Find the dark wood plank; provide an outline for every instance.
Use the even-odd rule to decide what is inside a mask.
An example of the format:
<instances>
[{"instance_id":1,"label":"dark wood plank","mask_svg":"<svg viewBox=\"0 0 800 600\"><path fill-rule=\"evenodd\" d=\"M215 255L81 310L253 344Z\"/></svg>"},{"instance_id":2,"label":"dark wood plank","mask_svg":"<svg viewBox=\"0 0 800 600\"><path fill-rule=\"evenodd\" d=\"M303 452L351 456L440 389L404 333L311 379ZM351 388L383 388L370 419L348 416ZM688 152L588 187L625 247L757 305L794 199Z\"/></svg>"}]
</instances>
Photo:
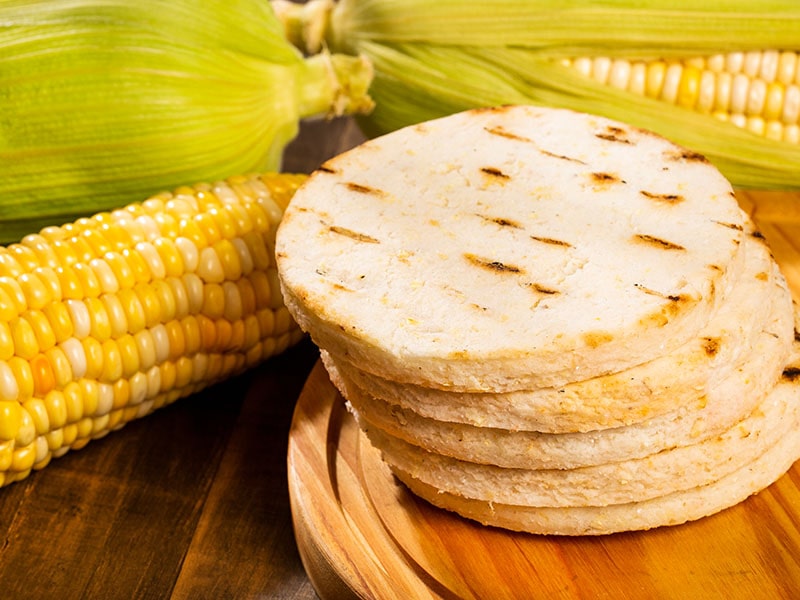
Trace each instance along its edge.
<instances>
[{"instance_id":1,"label":"dark wood plank","mask_svg":"<svg viewBox=\"0 0 800 600\"><path fill-rule=\"evenodd\" d=\"M307 341L256 369L246 392L242 409L204 507L195 538L189 549L173 598L200 598L299 597L313 593L300 561L294 540L286 479L286 453L288 433L295 402L310 370L318 356L317 348Z\"/></svg>"},{"instance_id":2,"label":"dark wood plank","mask_svg":"<svg viewBox=\"0 0 800 600\"><path fill-rule=\"evenodd\" d=\"M59 590L59 598L114 597L170 589L176 578L203 508L203 500L212 484L241 407L248 377L240 377L185 399L88 445L83 449L53 461L47 468L0 492L0 534L4 540L0 555L0 588L8 598L37 598L49 590Z\"/></svg>"}]
</instances>

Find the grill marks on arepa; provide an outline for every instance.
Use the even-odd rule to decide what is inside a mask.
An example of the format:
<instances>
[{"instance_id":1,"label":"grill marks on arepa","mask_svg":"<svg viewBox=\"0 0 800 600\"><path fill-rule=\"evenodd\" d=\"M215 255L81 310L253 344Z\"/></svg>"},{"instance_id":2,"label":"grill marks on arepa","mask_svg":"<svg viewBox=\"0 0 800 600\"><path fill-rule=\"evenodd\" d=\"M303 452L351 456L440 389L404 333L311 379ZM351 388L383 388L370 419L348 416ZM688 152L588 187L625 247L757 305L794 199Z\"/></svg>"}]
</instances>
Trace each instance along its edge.
<instances>
[{"instance_id":1,"label":"grill marks on arepa","mask_svg":"<svg viewBox=\"0 0 800 600\"><path fill-rule=\"evenodd\" d=\"M333 381L340 370L343 393L364 431L392 435L413 447L383 448L385 461L421 496L480 522L538 533L604 533L678 523L721 510L770 484L788 467L785 461L800 454L800 347L787 285L766 245L736 201L731 186L704 157L647 132L598 117L535 107L500 107L462 113L395 132L329 161L294 195L275 242L286 307L319 346ZM545 490L559 506L551 511L531 493ZM757 456L784 430L786 441ZM446 460L438 472L426 453ZM509 483L519 475L524 493ZM487 475L480 488L469 483Z\"/></svg>"}]
</instances>

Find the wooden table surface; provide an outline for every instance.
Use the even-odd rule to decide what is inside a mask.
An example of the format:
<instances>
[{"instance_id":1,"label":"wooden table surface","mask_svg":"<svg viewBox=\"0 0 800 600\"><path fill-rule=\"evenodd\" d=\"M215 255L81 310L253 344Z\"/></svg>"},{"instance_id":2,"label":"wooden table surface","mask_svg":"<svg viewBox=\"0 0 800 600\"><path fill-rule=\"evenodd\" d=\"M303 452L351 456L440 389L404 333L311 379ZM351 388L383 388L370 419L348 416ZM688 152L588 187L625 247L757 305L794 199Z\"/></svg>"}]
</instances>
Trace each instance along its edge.
<instances>
[{"instance_id":1,"label":"wooden table surface","mask_svg":"<svg viewBox=\"0 0 800 600\"><path fill-rule=\"evenodd\" d=\"M11 600L171 598L210 599L290 598L297 600L317 597L301 564L292 527L286 473L287 440L292 414L299 392L318 356L316 348L306 341L243 375L179 401L51 463L46 469L0 490L0 598ZM285 171L308 172L327 158L359 141L360 135L351 120L308 123L286 153Z\"/></svg>"}]
</instances>

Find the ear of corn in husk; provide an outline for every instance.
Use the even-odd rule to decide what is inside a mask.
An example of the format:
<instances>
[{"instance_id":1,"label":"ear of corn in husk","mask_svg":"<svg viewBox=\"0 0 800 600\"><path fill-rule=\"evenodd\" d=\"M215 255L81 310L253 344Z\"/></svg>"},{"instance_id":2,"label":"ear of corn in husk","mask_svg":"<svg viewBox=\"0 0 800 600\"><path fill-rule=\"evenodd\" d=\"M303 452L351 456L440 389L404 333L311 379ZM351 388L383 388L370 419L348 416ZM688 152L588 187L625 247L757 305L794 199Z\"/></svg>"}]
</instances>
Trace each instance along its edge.
<instances>
[{"instance_id":1,"label":"ear of corn in husk","mask_svg":"<svg viewBox=\"0 0 800 600\"><path fill-rule=\"evenodd\" d=\"M359 57L323 53L306 58L285 39L281 26L267 2L247 0L193 2L188 0L120 2L116 0L12 0L0 4L0 242L9 243L48 224L56 224L141 199L156 190L173 188L188 181L220 179L237 173L280 169L282 150L297 133L300 119L344 115L370 110L372 103L366 91L371 80L370 63Z\"/></svg>"},{"instance_id":2,"label":"ear of corn in husk","mask_svg":"<svg viewBox=\"0 0 800 600\"><path fill-rule=\"evenodd\" d=\"M274 258L275 231L286 206L305 175L262 174L178 188L172 193L161 193L144 201L60 226L50 226L0 249L0 487L20 480L59 457L160 408L267 359L300 340L302 335L283 304Z\"/></svg>"},{"instance_id":3,"label":"ear of corn in husk","mask_svg":"<svg viewBox=\"0 0 800 600\"><path fill-rule=\"evenodd\" d=\"M311 51L321 48L367 56L376 71L370 92L376 103L375 112L358 120L368 135L377 135L420 121L479 106L524 103L555 106L599 114L651 130L707 156L739 188L800 188L800 146L797 142L800 106L800 3L778 0L755 4L738 0L711 6L693 1L621 0L559 2L555 0L482 2L475 0L445 0L434 3L415 0L315 0L303 7L276 0L272 1L291 41ZM638 83L643 73L651 75L650 90Z\"/></svg>"}]
</instances>

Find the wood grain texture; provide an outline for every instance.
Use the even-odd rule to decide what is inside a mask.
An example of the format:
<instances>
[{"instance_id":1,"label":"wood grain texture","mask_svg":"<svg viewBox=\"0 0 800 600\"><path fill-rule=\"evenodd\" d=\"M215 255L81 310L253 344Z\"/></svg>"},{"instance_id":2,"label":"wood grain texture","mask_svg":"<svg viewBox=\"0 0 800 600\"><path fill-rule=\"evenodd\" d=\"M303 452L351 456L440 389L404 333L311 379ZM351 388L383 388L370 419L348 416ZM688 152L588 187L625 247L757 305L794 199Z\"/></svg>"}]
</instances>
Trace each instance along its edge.
<instances>
[{"instance_id":1,"label":"wood grain texture","mask_svg":"<svg viewBox=\"0 0 800 600\"><path fill-rule=\"evenodd\" d=\"M707 518L680 526L597 537L533 536L484 527L432 506L409 493L393 476L360 432L319 362L311 373L296 408L289 440L289 488L299 549L310 578L323 598L628 598L800 598L800 462L772 486L740 504ZM741 192L741 204L758 222L787 278L796 299L800 300L800 193Z\"/></svg>"}]
</instances>

